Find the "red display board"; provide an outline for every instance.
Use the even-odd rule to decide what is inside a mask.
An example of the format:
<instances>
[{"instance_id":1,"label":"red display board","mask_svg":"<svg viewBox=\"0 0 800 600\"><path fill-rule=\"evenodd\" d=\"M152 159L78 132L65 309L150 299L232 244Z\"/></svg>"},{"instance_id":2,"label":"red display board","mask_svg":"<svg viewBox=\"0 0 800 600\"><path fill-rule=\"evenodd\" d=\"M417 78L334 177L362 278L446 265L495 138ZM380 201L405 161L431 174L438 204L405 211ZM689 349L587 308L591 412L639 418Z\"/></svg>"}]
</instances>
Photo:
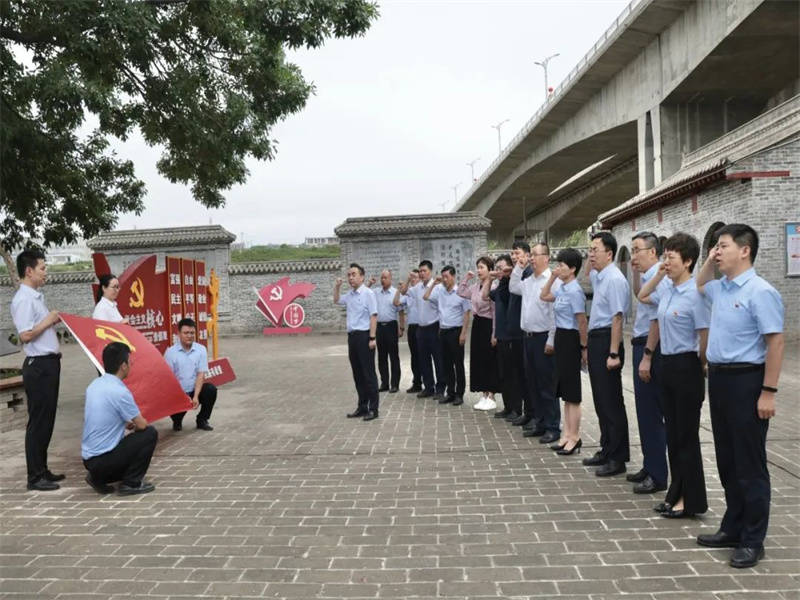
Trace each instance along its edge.
<instances>
[{"instance_id":1,"label":"red display board","mask_svg":"<svg viewBox=\"0 0 800 600\"><path fill-rule=\"evenodd\" d=\"M316 284L302 282L293 284L289 282L289 277L285 277L278 281L267 285L258 290L254 289L257 297L256 308L273 326L263 328L263 335L287 335L306 334L311 332L311 328L302 326L305 319L305 312L302 306L294 302L296 299L308 297L316 288Z\"/></svg>"},{"instance_id":2,"label":"red display board","mask_svg":"<svg viewBox=\"0 0 800 600\"><path fill-rule=\"evenodd\" d=\"M190 259L181 259L182 289L183 313L185 317L193 319L196 324L197 320L195 306L194 266L194 261Z\"/></svg>"},{"instance_id":3,"label":"red display board","mask_svg":"<svg viewBox=\"0 0 800 600\"><path fill-rule=\"evenodd\" d=\"M178 323L183 317L182 285L181 280L181 258L167 256L165 260L166 262L166 272L168 280L168 300L170 324L170 346L178 342Z\"/></svg>"},{"instance_id":4,"label":"red display board","mask_svg":"<svg viewBox=\"0 0 800 600\"><path fill-rule=\"evenodd\" d=\"M207 281L204 261L197 260L194 265L195 273L195 299L197 318L197 341L208 348L208 332L207 328L208 314Z\"/></svg>"}]
</instances>

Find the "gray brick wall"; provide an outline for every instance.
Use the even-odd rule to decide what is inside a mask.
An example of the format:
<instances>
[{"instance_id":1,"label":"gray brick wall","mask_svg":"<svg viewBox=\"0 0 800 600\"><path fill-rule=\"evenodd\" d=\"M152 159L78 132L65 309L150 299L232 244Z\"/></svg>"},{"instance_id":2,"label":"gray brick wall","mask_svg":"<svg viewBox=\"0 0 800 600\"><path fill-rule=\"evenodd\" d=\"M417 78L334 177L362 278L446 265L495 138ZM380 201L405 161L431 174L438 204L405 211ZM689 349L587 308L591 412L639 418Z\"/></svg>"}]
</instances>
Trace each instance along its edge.
<instances>
[{"instance_id":1,"label":"gray brick wall","mask_svg":"<svg viewBox=\"0 0 800 600\"><path fill-rule=\"evenodd\" d=\"M787 177L768 177L728 181L720 185L701 191L697 194L697 211L692 213L692 196L681 198L662 208L662 223L658 222L657 210L636 216L635 221L626 221L612 228L619 244L630 249L632 237L636 231L651 231L660 236L668 236L680 231L694 235L702 244L707 240L711 226L716 223L746 223L755 228L760 238L760 246L755 265L756 271L779 291L786 307L786 334L794 339L800 335L800 278L786 278L784 227L786 221L800 221L800 140L795 141L736 163L727 173L758 172L788 170L791 174Z\"/></svg>"}]
</instances>

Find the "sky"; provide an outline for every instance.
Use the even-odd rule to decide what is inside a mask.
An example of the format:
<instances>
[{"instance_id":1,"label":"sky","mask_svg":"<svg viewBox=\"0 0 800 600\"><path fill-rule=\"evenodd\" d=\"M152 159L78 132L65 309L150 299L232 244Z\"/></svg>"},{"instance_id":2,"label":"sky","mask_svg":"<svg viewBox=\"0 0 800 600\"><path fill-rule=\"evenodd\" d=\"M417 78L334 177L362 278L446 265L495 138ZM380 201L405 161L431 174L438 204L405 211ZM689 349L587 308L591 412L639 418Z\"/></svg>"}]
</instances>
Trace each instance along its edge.
<instances>
[{"instance_id":1,"label":"sky","mask_svg":"<svg viewBox=\"0 0 800 600\"><path fill-rule=\"evenodd\" d=\"M271 137L279 141L276 159L270 162L247 161L251 174L247 183L227 191L225 209L208 210L194 200L188 186L172 184L156 172L159 149L148 147L138 135L116 145L117 152L132 160L148 191L142 215L121 214L117 229L220 224L247 244L300 243L307 237L334 236L333 229L349 217L429 213L452 209L470 187L471 173L468 163L479 158L474 167L477 179L498 155L498 135L492 126L509 119L500 129L503 147L512 139L545 100L544 70L534 62L558 53L548 64L549 86L556 88L620 14L628 2L623 0L539 1L423 1L380 1L380 17L361 39L329 40L322 48L287 55L316 87L304 110L273 127Z\"/></svg>"}]
</instances>

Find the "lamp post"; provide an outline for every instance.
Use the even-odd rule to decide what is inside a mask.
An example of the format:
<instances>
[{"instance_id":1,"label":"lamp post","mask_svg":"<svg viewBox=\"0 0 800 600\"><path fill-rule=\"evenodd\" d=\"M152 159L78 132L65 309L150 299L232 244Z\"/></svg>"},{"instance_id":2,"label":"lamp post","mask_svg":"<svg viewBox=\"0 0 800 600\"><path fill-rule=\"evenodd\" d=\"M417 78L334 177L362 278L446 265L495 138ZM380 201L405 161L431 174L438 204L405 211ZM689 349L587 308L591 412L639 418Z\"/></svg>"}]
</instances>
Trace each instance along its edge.
<instances>
[{"instance_id":1,"label":"lamp post","mask_svg":"<svg viewBox=\"0 0 800 600\"><path fill-rule=\"evenodd\" d=\"M473 183L475 182L474 169L474 164L480 160L480 158L476 158L476 159L470 162L466 163L470 168L471 170L471 182Z\"/></svg>"},{"instance_id":2,"label":"lamp post","mask_svg":"<svg viewBox=\"0 0 800 600\"><path fill-rule=\"evenodd\" d=\"M460 182L451 187L452 190L453 188L454 194L454 205L457 205L458 203L457 191L458 187L463 184Z\"/></svg>"},{"instance_id":3,"label":"lamp post","mask_svg":"<svg viewBox=\"0 0 800 600\"><path fill-rule=\"evenodd\" d=\"M499 155L502 151L501 136L501 128L503 124L509 121L509 119L506 119L495 125L493 125L489 126L497 130L498 140L498 153Z\"/></svg>"},{"instance_id":4,"label":"lamp post","mask_svg":"<svg viewBox=\"0 0 800 600\"><path fill-rule=\"evenodd\" d=\"M442 209L442 212L446 212L445 208L447 204L451 201L447 200L445 201L439 204L439 205Z\"/></svg>"},{"instance_id":5,"label":"lamp post","mask_svg":"<svg viewBox=\"0 0 800 600\"><path fill-rule=\"evenodd\" d=\"M540 62L536 60L534 64L538 65L542 67L544 71L544 79L545 97L546 103L549 99L548 73L547 66L550 60L561 55L557 52L556 54L549 56Z\"/></svg>"}]
</instances>

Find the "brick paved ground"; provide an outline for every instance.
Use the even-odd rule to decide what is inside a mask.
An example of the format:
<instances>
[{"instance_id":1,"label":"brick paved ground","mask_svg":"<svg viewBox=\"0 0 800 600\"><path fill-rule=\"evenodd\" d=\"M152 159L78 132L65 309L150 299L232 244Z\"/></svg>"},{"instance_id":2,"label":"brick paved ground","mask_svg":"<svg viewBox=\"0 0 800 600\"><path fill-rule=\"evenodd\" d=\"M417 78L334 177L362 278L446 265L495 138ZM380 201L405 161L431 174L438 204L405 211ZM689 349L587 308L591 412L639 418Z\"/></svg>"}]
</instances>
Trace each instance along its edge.
<instances>
[{"instance_id":1,"label":"brick paved ground","mask_svg":"<svg viewBox=\"0 0 800 600\"><path fill-rule=\"evenodd\" d=\"M383 395L380 420L367 424L343 418L355 405L343 336L321 336L301 339L226 339L223 346L239 374L239 381L223 389L212 420L217 429L209 434L190 427L175 435L164 420L157 424L161 438L149 476L158 490L141 498L100 497L86 486L79 451L83 391L95 374L76 346L66 347L60 407L50 467L67 474L66 486L54 493L25 492L21 431L1 436L0 523L0 598L47 600L235 598L553 598L583 600L609 598L689 600L797 599L800 580L800 410L800 395L790 396L800 381L797 347L792 350L782 381L778 415L768 437L774 498L766 558L755 570L735 571L727 565L728 550L705 550L694 544L696 534L715 530L723 507L706 408L701 433L711 509L702 519L669 521L650 511L657 498L634 496L623 477L600 481L574 457L562 458L489 415L400 395ZM598 433L591 401L584 403L584 451L594 452ZM633 469L638 469L640 456L635 424L632 428ZM625 377L629 416L634 424L629 368Z\"/></svg>"}]
</instances>

